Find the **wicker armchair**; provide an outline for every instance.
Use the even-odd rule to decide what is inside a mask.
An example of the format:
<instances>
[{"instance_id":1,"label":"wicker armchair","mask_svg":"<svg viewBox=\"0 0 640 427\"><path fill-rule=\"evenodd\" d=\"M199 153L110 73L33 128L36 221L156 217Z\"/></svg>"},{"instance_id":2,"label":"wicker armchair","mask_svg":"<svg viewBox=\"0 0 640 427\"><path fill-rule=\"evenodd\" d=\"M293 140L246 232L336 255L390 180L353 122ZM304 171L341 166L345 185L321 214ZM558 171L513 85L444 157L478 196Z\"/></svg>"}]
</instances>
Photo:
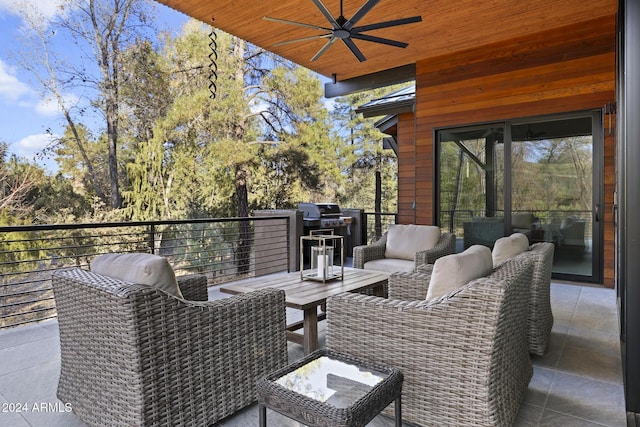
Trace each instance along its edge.
<instances>
[{"instance_id":1,"label":"wicker armchair","mask_svg":"<svg viewBox=\"0 0 640 427\"><path fill-rule=\"evenodd\" d=\"M405 421L423 426L444 425L504 426L513 424L533 373L526 336L526 317L529 285L532 274L532 261L524 257L515 257L505 263L489 277L477 279L431 302L424 301L425 291L418 300L385 299L357 294L341 294L328 299L327 348L398 368L404 373L402 403L402 416ZM400 295L395 283L390 290L391 295Z\"/></svg>"},{"instance_id":2,"label":"wicker armchair","mask_svg":"<svg viewBox=\"0 0 640 427\"><path fill-rule=\"evenodd\" d=\"M533 273L532 280L529 286L530 291L528 321L528 332L529 350L531 354L541 356L543 355L548 344L554 320L551 307L550 294L550 288L554 250L553 243L535 243L523 255L533 260ZM404 300L424 299L426 295L433 264L420 266L415 273L407 273L399 272L391 274L389 278L387 291L390 298Z\"/></svg>"},{"instance_id":3,"label":"wicker armchair","mask_svg":"<svg viewBox=\"0 0 640 427\"><path fill-rule=\"evenodd\" d=\"M433 264L435 260L443 256L451 254L455 252L456 236L452 233L442 233L438 242L432 249L416 252L412 268L414 270L420 266L426 264ZM353 267L364 269L366 263L370 261L377 260L385 258L387 239L387 232L379 240L370 245L362 246L357 246L353 248Z\"/></svg>"},{"instance_id":4,"label":"wicker armchair","mask_svg":"<svg viewBox=\"0 0 640 427\"><path fill-rule=\"evenodd\" d=\"M52 279L58 315L61 355L61 370L57 393L60 401L71 404L74 412L89 425L138 426L210 425L257 400L255 382L268 373L287 364L287 348L285 330L285 300L283 292L270 289L208 302L206 280L203 276L178 277L178 283L185 299L180 299L148 286L129 283L81 269L71 269L55 272Z\"/></svg>"}]
</instances>

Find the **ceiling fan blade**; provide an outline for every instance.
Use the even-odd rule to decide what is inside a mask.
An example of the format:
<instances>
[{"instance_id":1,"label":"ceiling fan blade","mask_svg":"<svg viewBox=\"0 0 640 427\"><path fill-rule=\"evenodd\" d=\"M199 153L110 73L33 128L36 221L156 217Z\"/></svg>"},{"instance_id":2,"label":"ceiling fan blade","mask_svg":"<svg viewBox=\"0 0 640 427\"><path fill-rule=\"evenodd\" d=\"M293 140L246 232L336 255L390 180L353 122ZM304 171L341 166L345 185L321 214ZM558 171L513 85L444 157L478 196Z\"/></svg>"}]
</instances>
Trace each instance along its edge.
<instances>
[{"instance_id":1,"label":"ceiling fan blade","mask_svg":"<svg viewBox=\"0 0 640 427\"><path fill-rule=\"evenodd\" d=\"M316 6L330 23L334 29L336 29L340 28L340 26L337 22L336 20L326 7L322 2L321 0L312 0L313 2Z\"/></svg>"},{"instance_id":2,"label":"ceiling fan blade","mask_svg":"<svg viewBox=\"0 0 640 427\"><path fill-rule=\"evenodd\" d=\"M408 45L408 43L396 41L394 40L383 38L362 34L352 34L351 38L358 39L388 45L402 48L406 48Z\"/></svg>"},{"instance_id":3,"label":"ceiling fan blade","mask_svg":"<svg viewBox=\"0 0 640 427\"><path fill-rule=\"evenodd\" d=\"M304 23L286 20L266 16L262 19L269 21L298 26L309 28L326 31L331 31L332 29Z\"/></svg>"},{"instance_id":4,"label":"ceiling fan blade","mask_svg":"<svg viewBox=\"0 0 640 427\"><path fill-rule=\"evenodd\" d=\"M272 44L272 46L281 46L294 43L312 40L331 37L333 33L328 33L326 34L320 35L301 38L285 41Z\"/></svg>"},{"instance_id":5,"label":"ceiling fan blade","mask_svg":"<svg viewBox=\"0 0 640 427\"><path fill-rule=\"evenodd\" d=\"M422 20L421 16L416 16L412 17L388 21L357 27L352 28L351 31L352 34L357 33L380 29L385 28L413 23L421 22Z\"/></svg>"},{"instance_id":6,"label":"ceiling fan blade","mask_svg":"<svg viewBox=\"0 0 640 427\"><path fill-rule=\"evenodd\" d=\"M366 61L366 58L351 39L352 38L344 38L346 39L342 39L342 40L346 46L347 46L360 62L362 62Z\"/></svg>"},{"instance_id":7,"label":"ceiling fan blade","mask_svg":"<svg viewBox=\"0 0 640 427\"><path fill-rule=\"evenodd\" d=\"M337 39L336 37L331 37L327 42L311 59L312 62L318 60L331 46Z\"/></svg>"},{"instance_id":8,"label":"ceiling fan blade","mask_svg":"<svg viewBox=\"0 0 640 427\"><path fill-rule=\"evenodd\" d=\"M368 0L350 19L345 22L342 28L349 30L365 15L380 1L378 0Z\"/></svg>"}]
</instances>

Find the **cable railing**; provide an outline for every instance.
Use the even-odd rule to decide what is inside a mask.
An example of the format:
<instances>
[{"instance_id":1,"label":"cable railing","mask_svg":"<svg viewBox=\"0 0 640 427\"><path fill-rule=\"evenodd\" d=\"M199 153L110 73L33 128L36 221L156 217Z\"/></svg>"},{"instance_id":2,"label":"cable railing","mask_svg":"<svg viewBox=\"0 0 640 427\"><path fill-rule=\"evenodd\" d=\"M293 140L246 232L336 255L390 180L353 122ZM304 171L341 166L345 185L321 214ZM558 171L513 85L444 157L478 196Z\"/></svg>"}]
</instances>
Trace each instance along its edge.
<instances>
[{"instance_id":1,"label":"cable railing","mask_svg":"<svg viewBox=\"0 0 640 427\"><path fill-rule=\"evenodd\" d=\"M381 212L363 212L363 223L366 227L363 234L365 244L371 244L378 240L388 229L390 224L397 224L397 213Z\"/></svg>"},{"instance_id":2,"label":"cable railing","mask_svg":"<svg viewBox=\"0 0 640 427\"><path fill-rule=\"evenodd\" d=\"M209 286L249 277L280 271L288 271L296 263L291 254L297 251L291 244L291 216L258 216L247 218L228 218L135 222L119 222L96 224L75 224L0 226L0 329L56 317L54 296L51 286L51 274L58 269L73 267L87 268L92 258L100 254L118 252L140 252L157 254L166 257L178 274L200 273L207 277ZM385 212L364 212L360 226L362 234L361 244L371 244L381 237L391 224L397 223L397 214ZM455 232L460 240L463 236L463 225L484 213L460 210L455 212L441 211L440 222L442 229ZM580 211L532 212L538 219L545 234L556 217L574 217L586 223L585 239L590 240L591 213Z\"/></svg>"},{"instance_id":3,"label":"cable railing","mask_svg":"<svg viewBox=\"0 0 640 427\"><path fill-rule=\"evenodd\" d=\"M139 252L156 254L167 258L178 275L194 273L204 274L207 278L209 286L257 275L264 271L287 271L290 265L289 218L285 216L134 222L118 222L98 224L76 224L0 226L0 328L6 328L56 317L54 296L51 286L51 276L57 269L73 267L87 268L92 258L100 254L116 252Z\"/></svg>"}]
</instances>

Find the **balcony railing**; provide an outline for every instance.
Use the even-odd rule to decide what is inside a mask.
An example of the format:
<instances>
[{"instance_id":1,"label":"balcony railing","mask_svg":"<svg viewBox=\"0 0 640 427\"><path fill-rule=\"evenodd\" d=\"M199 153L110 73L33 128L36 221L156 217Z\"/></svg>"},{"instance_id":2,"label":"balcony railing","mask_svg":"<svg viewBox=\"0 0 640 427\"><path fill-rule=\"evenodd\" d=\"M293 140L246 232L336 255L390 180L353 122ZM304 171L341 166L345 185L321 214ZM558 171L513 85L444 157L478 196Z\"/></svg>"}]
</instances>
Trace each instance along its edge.
<instances>
[{"instance_id":1,"label":"balcony railing","mask_svg":"<svg viewBox=\"0 0 640 427\"><path fill-rule=\"evenodd\" d=\"M94 256L112 252L141 252L158 254L167 257L177 273L200 273L207 276L209 285L224 283L246 277L288 270L297 264L290 254L298 253L292 244L298 237L290 233L296 228L290 215L262 217L135 222L92 224L72 224L17 226L0 226L0 329L56 317L55 304L51 287L51 274L58 268L87 267ZM391 224L397 223L397 213L363 212L360 225L361 235L353 244L371 244L381 237ZM455 232L460 239L463 235L463 223L483 214L462 210L454 212L441 212L440 224L443 229ZM562 211L563 215L573 215L587 220L586 238L590 238L590 212L570 212ZM550 216L559 212L533 212L544 223L551 221Z\"/></svg>"},{"instance_id":2,"label":"balcony railing","mask_svg":"<svg viewBox=\"0 0 640 427\"><path fill-rule=\"evenodd\" d=\"M363 212L363 222L365 226L364 240L365 244L369 244L373 243L381 237L388 229L390 224L397 224L397 213L379 212Z\"/></svg>"},{"instance_id":3,"label":"balcony railing","mask_svg":"<svg viewBox=\"0 0 640 427\"><path fill-rule=\"evenodd\" d=\"M209 285L222 283L245 277L260 275L262 271L287 271L290 265L289 230L289 218L285 216L186 220L91 224L76 224L13 226L0 226L0 329L56 317L55 303L51 286L51 275L56 269L72 267L87 267L94 256L114 252L140 252L157 254L166 257L178 274L199 273L207 276Z\"/></svg>"}]
</instances>

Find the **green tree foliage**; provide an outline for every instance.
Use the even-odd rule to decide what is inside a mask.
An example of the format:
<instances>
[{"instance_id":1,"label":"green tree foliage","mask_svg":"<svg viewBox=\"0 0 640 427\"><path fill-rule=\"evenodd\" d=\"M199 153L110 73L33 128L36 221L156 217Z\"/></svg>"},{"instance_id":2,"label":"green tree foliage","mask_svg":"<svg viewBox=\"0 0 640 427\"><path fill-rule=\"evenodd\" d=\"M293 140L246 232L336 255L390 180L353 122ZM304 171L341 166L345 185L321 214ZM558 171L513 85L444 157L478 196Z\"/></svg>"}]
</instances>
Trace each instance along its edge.
<instances>
[{"instance_id":1,"label":"green tree foliage","mask_svg":"<svg viewBox=\"0 0 640 427\"><path fill-rule=\"evenodd\" d=\"M514 210L552 211L557 210L591 211L592 202L592 136L574 136L572 137L519 142L513 144L512 169L518 172L513 175L513 198L512 202ZM540 192L540 188L546 191Z\"/></svg>"},{"instance_id":2,"label":"green tree foliage","mask_svg":"<svg viewBox=\"0 0 640 427\"><path fill-rule=\"evenodd\" d=\"M264 122L264 138L271 141L261 145L259 154L261 171L255 184L255 206L262 208L293 208L302 200L321 199L335 200L342 180L339 167L340 147L331 128L328 111L322 101L322 88L317 77L306 69L281 62L264 81L264 89L260 97L263 108L258 111Z\"/></svg>"},{"instance_id":3,"label":"green tree foliage","mask_svg":"<svg viewBox=\"0 0 640 427\"><path fill-rule=\"evenodd\" d=\"M397 208L397 159L392 150L383 149L382 142L384 135L376 128L375 123L379 118L365 118L360 114L355 114L355 109L374 99L380 98L403 87L397 84L391 87L387 87L361 92L344 97L338 98L333 115L341 136L345 140L342 159L342 171L346 176L349 184L345 188L340 204L362 208L368 211L383 212L395 212Z\"/></svg>"},{"instance_id":4,"label":"green tree foliage","mask_svg":"<svg viewBox=\"0 0 640 427\"><path fill-rule=\"evenodd\" d=\"M12 225L38 223L47 223L70 222L73 218L87 213L90 209L88 198L77 192L73 185L73 181L60 174L53 176L48 176L43 169L35 164L26 162L13 155L6 160L6 144L0 142L0 212L2 216L1 225Z\"/></svg>"},{"instance_id":5,"label":"green tree foliage","mask_svg":"<svg viewBox=\"0 0 640 427\"><path fill-rule=\"evenodd\" d=\"M8 157L7 144L0 140L0 225L27 225L33 223L33 207L29 201L43 175L43 171L35 165L24 162L14 156ZM13 273L17 268L10 263L18 261L23 261L35 258L39 255L34 243L32 233L20 232L13 232L0 234L0 263L7 263L0 272L0 285L5 283L3 275Z\"/></svg>"},{"instance_id":6,"label":"green tree foliage","mask_svg":"<svg viewBox=\"0 0 640 427\"><path fill-rule=\"evenodd\" d=\"M101 195L109 186L108 153L104 148L106 144L105 136L103 135L96 139L88 128L81 124L66 127L63 136L59 138L54 150L56 162L59 168L58 173L67 178L76 193L90 198L97 197L104 200ZM83 147L82 153L77 149L78 139Z\"/></svg>"},{"instance_id":7,"label":"green tree foliage","mask_svg":"<svg viewBox=\"0 0 640 427\"><path fill-rule=\"evenodd\" d=\"M491 215L491 209L487 205L487 186L494 186L498 196L497 207L503 206L503 198L499 186L503 184L502 167L491 171L495 177L495 182L488 182L486 162L486 140L482 138L459 141L443 141L439 147L439 166L440 223L442 227L449 227L458 234L462 235L462 222L470 220L474 216L480 216ZM496 156L498 164L504 159L501 152L502 144L498 144Z\"/></svg>"},{"instance_id":8,"label":"green tree foliage","mask_svg":"<svg viewBox=\"0 0 640 427\"><path fill-rule=\"evenodd\" d=\"M151 87L165 87L165 92L160 110L151 106L138 106L138 111L151 111L155 116L136 121L149 127L131 136L137 140L137 148L132 162L126 165L132 188L124 194L132 219L153 219L219 215L232 213L228 202L238 196L231 189L233 185L237 166L253 161L255 154L243 138L257 136L257 126L247 119L250 115L249 106L243 96L244 83L236 81L236 72L243 62L233 55L237 48L232 37L223 34L218 39L219 50L218 73L221 80L215 101L210 99L208 87L209 69L207 65L208 45L207 28L192 20L177 39L169 41L160 56L150 60L151 52L138 55L137 59L145 64L151 62L159 70L151 75L145 66L132 66L132 84L138 85L139 76L152 81ZM144 99L139 96L133 96L139 101ZM153 96L150 101L157 102Z\"/></svg>"},{"instance_id":9,"label":"green tree foliage","mask_svg":"<svg viewBox=\"0 0 640 427\"><path fill-rule=\"evenodd\" d=\"M136 94L142 79L149 88L166 88L160 103L154 95L146 106L132 105L130 111L150 112L143 115L134 114L132 123L136 125L131 129L144 129L128 136L136 140L134 160L126 166L132 188L124 193L130 215L135 219L149 219L206 216L247 216L253 208L282 208L295 206L300 200L309 199L316 192L335 199L341 177L338 165L340 156L339 141L331 137L331 126L327 110L321 101L322 89L318 78L305 69L295 66L225 33L217 32L217 88L215 99L211 99L208 87L210 74L208 27L191 20L176 39L168 39L164 50L156 55L149 45L127 54L132 87L130 98L146 104L143 94Z\"/></svg>"},{"instance_id":10,"label":"green tree foliage","mask_svg":"<svg viewBox=\"0 0 640 427\"><path fill-rule=\"evenodd\" d=\"M511 211L516 212L533 212L544 222L559 221L566 216L566 212L582 212L592 210L592 136L574 136L569 137L515 141L511 142ZM457 223L469 220L471 216L502 215L505 209L504 198L505 155L503 142L492 145L495 152L488 154L493 156L494 166L487 166L487 138L465 140L441 142L439 148L439 189L441 216L441 224L455 228L453 212Z\"/></svg>"},{"instance_id":11,"label":"green tree foliage","mask_svg":"<svg viewBox=\"0 0 640 427\"><path fill-rule=\"evenodd\" d=\"M10 217L22 215L26 216L31 210L27 200L29 194L35 186L41 172L36 167L23 162L12 156L7 159L8 153L8 145L0 140L0 212L3 212L5 221Z\"/></svg>"}]
</instances>

